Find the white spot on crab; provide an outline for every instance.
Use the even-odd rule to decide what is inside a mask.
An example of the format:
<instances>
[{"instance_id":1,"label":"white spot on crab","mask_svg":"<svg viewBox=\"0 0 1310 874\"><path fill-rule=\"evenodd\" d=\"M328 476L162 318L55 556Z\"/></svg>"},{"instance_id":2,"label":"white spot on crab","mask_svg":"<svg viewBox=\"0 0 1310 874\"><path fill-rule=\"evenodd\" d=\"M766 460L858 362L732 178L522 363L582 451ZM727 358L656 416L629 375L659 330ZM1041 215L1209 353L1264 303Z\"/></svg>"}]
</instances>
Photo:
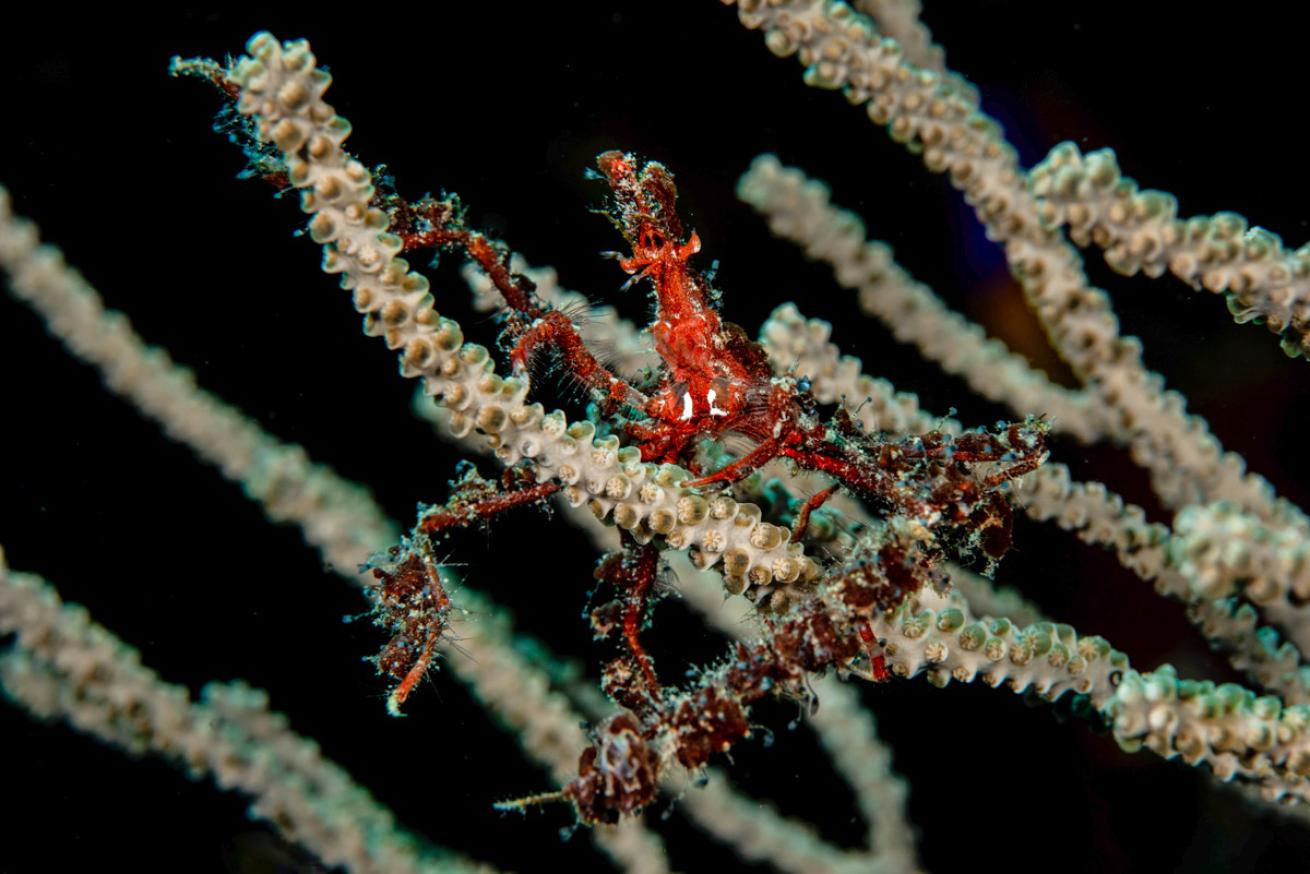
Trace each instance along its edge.
<instances>
[{"instance_id":1,"label":"white spot on crab","mask_svg":"<svg viewBox=\"0 0 1310 874\"><path fill-rule=\"evenodd\" d=\"M692 419L694 408L694 403L689 391L684 393L682 398L683 402L683 410L679 420L686 421Z\"/></svg>"},{"instance_id":2,"label":"white spot on crab","mask_svg":"<svg viewBox=\"0 0 1310 874\"><path fill-rule=\"evenodd\" d=\"M709 407L709 412L711 416L725 416L729 415L728 411L720 409L715 406L715 401L717 397L717 393L715 389L711 388L707 391L706 399Z\"/></svg>"}]
</instances>

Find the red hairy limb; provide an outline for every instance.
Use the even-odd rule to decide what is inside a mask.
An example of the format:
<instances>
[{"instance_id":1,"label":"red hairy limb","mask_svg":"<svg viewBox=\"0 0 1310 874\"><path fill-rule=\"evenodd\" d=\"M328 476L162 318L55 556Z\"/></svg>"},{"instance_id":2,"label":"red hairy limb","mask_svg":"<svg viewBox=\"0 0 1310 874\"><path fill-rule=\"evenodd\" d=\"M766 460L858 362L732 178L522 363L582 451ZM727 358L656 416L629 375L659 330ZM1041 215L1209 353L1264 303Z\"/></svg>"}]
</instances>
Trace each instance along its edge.
<instances>
[{"instance_id":1,"label":"red hairy limb","mask_svg":"<svg viewBox=\"0 0 1310 874\"><path fill-rule=\"evenodd\" d=\"M553 347L559 352L569 373L604 399L643 410L649 402L645 395L606 369L586 347L576 326L564 313L555 310L544 314L525 329L511 352L511 363L516 372L526 371L535 352L544 347Z\"/></svg>"},{"instance_id":2,"label":"red hairy limb","mask_svg":"<svg viewBox=\"0 0 1310 874\"><path fill-rule=\"evenodd\" d=\"M693 480L686 484L689 488L701 488L711 485L729 485L747 477L759 467L779 454L779 443L774 440L766 440L746 455L712 474Z\"/></svg>"},{"instance_id":3,"label":"red hairy limb","mask_svg":"<svg viewBox=\"0 0 1310 874\"><path fill-rule=\"evenodd\" d=\"M535 351L549 347L558 351L568 372L607 401L643 409L649 401L643 394L609 371L586 347L576 326L567 314L552 308L538 298L531 280L510 270L511 253L508 247L465 225L461 207L454 198L438 199L428 197L412 204L392 192L380 197L380 205L388 212L393 230L401 240L405 252L437 247L461 251L480 267L503 297L511 317L508 328L510 335L517 338L511 354L511 364L516 372L526 372Z\"/></svg>"},{"instance_id":4,"label":"red hairy limb","mask_svg":"<svg viewBox=\"0 0 1310 874\"><path fill-rule=\"evenodd\" d=\"M449 529L466 527L473 523L486 521L494 516L517 507L540 503L560 489L560 485L553 481L525 484L500 490L488 481L478 476L475 470L470 470L454 487L451 498L446 505L426 512L419 520L417 530L424 534L435 534Z\"/></svg>"},{"instance_id":5,"label":"red hairy limb","mask_svg":"<svg viewBox=\"0 0 1310 874\"><path fill-rule=\"evenodd\" d=\"M374 660L379 672L399 681L388 695L387 708L392 715L399 716L401 707L432 665L438 642L445 632L451 607L437 564L430 554L425 538L391 550L391 563L373 568L372 573L378 583L372 592L374 603L374 623L388 630L393 636Z\"/></svg>"},{"instance_id":6,"label":"red hairy limb","mask_svg":"<svg viewBox=\"0 0 1310 874\"><path fill-rule=\"evenodd\" d=\"M812 513L820 507L835 494L840 486L834 485L828 487L813 495L803 504L797 515L792 527L791 542L798 542L805 536Z\"/></svg>"},{"instance_id":7,"label":"red hairy limb","mask_svg":"<svg viewBox=\"0 0 1310 874\"><path fill-rule=\"evenodd\" d=\"M607 681L612 697L622 698L628 706L639 707L643 695L658 703L660 699L660 689L653 663L640 641L640 633L646 622L651 597L659 572L659 547L652 543L641 545L626 531L622 531L622 551L609 554L599 564L595 576L597 580L612 587L618 595L618 599L597 609L592 615L592 624L598 636L605 637L617 628L621 629L628 656L627 663L621 660L607 669Z\"/></svg>"},{"instance_id":8,"label":"red hairy limb","mask_svg":"<svg viewBox=\"0 0 1310 874\"><path fill-rule=\"evenodd\" d=\"M381 192L375 198L376 204L388 213L390 229L400 238L405 253L434 248L461 250L483 270L503 297L511 310L529 320L541 317L549 310L535 295L535 285L526 277L509 270L511 252L505 245L492 241L480 232L469 229L464 223L463 210L455 197L441 199L426 197L412 204L393 192Z\"/></svg>"},{"instance_id":9,"label":"red hairy limb","mask_svg":"<svg viewBox=\"0 0 1310 874\"><path fill-rule=\"evenodd\" d=\"M374 624L386 629L392 637L374 660L379 672L399 682L388 695L387 708L392 715L401 716L400 708L433 665L439 643L446 630L452 606L443 581L432 538L449 531L485 522L515 508L542 503L561 487L556 482L537 483L531 474L518 469L507 469L500 484L483 479L471 465L451 485L451 495L446 504L424 510L411 538L389 551L385 560L377 563L371 571L378 584L372 591Z\"/></svg>"}]
</instances>

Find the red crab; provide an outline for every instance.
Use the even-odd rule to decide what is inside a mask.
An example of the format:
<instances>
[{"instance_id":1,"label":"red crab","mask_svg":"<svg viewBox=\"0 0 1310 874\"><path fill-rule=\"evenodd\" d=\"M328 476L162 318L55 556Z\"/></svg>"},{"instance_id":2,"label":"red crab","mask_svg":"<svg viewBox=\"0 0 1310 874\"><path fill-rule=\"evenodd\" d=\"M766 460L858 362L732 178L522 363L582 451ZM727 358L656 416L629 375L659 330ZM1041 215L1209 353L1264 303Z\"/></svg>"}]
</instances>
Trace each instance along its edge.
<instances>
[{"instance_id":1,"label":"red crab","mask_svg":"<svg viewBox=\"0 0 1310 874\"><path fill-rule=\"evenodd\" d=\"M793 540L803 536L811 512L843 486L866 500L877 513L912 517L927 528L939 529L942 547L970 538L993 561L1009 548L1010 511L996 487L1035 468L1044 458L1042 422L950 436L935 432L899 441L865 432L841 406L825 421L804 380L774 376L763 349L738 326L720 319L715 290L690 261L701 248L697 234L686 232L676 213L676 188L671 174L658 162L639 164L632 155L611 150L598 156L598 167L612 194L608 215L631 246L631 255L618 260L633 282L647 280L655 293L655 313L649 331L663 367L641 387L608 370L586 346L570 314L540 301L530 280L511 271L509 249L466 227L457 201L428 198L411 205L388 191L377 196L407 250L438 246L463 250L484 270L505 299L509 357L516 371L525 372L539 355L555 354L566 372L591 390L602 422L639 449L643 460L681 465L699 476L684 485L694 488L726 487L775 458L786 458L802 469L826 473L838 483L815 494L794 513ZM637 711L662 701L655 671L639 640L654 589L660 546L625 537L623 549L604 559L596 576L619 596L592 613L597 636L621 635L627 653L608 670L611 696ZM415 531L419 538L486 519L512 507L540 501L559 485L507 474L503 491L479 478L461 480L447 505L429 510ZM731 432L747 436L755 447L719 470L701 470L696 451L703 442ZM878 587L847 588L857 610L891 609L913 586L891 581ZM873 676L884 674L866 627L858 648L868 651ZM974 463L997 463L993 472L982 474L972 470Z\"/></svg>"},{"instance_id":2,"label":"red crab","mask_svg":"<svg viewBox=\"0 0 1310 874\"><path fill-rule=\"evenodd\" d=\"M842 409L827 423L815 413L816 404L803 381L774 375L762 347L739 326L721 319L716 307L716 294L704 276L689 263L702 246L695 232L686 233L676 211L676 188L669 170L655 161L639 166L633 155L611 150L600 155L597 164L613 195L609 216L631 246L632 254L618 262L634 281L647 279L653 288L656 306L649 332L664 368L658 385L644 391L605 369L585 347L568 315L545 307L520 285L505 296L514 312L509 329L515 341L510 357L516 369L526 369L535 354L549 347L559 350L566 368L599 395L602 415L641 450L643 460L679 464L702 475L688 487L724 485L740 480L773 458L786 457L803 469L822 471L864 498L900 506L911 497L898 491L897 466L875 457L889 445L860 429ZM1042 460L1041 429L1012 426L1005 436L975 435L954 442L930 437L917 447L896 447L900 458L948 456L955 462L1014 461L990 486L1030 471ZM754 440L755 448L718 471L699 471L693 450L704 440L733 432ZM920 515L931 514L935 507L902 507ZM973 502L982 490L959 497ZM828 490L815 497L820 504L832 491ZM498 269L507 275L503 253Z\"/></svg>"},{"instance_id":3,"label":"red crab","mask_svg":"<svg viewBox=\"0 0 1310 874\"><path fill-rule=\"evenodd\" d=\"M509 250L466 228L455 201L426 199L410 206L391 195L382 199L407 250L435 246L461 248L485 270L507 302L508 334L515 342L509 356L516 371L526 371L536 355L555 349L570 375L594 391L604 416L641 449L643 460L680 464L696 471L692 450L699 441L733 431L758 441L759 448L732 466L691 485L736 481L778 453L783 442L805 443L795 435L799 395L794 380L774 380L763 349L738 326L720 319L708 281L688 263L701 247L696 233L686 235L676 212L676 191L671 174L660 163L650 162L639 168L632 155L614 151L599 155L598 164L614 195L610 216L632 247L632 255L618 262L635 280L648 279L654 287L657 311L649 331L665 368L659 385L644 391L606 369L586 347L570 315L540 302L529 279L509 271Z\"/></svg>"},{"instance_id":4,"label":"red crab","mask_svg":"<svg viewBox=\"0 0 1310 874\"><path fill-rule=\"evenodd\" d=\"M690 261L701 248L697 234L685 232L676 210L677 193L671 172L657 162L640 163L630 154L612 150L597 157L600 174L612 191L609 216L631 246L632 254L618 262L634 281L649 280L657 304L649 331L663 366L655 385L639 387L607 369L587 348L571 316L540 301L530 280L509 270L509 249L466 227L457 201L428 198L411 205L388 193L378 195L406 249L441 247L462 249L483 268L506 300L510 359L516 371L526 371L537 356L552 350L570 375L594 392L601 418L640 450L644 461L679 464L700 476L684 485L702 488L732 484L776 457L788 458L801 469L821 471L874 505L925 519L973 514L991 488L1030 471L1042 462L1044 424L1009 425L994 435L978 431L953 439L932 433L913 443L891 443L860 428L841 407L825 422L803 380L774 376L764 351L742 328L719 317L716 292ZM1007 462L1007 466L985 479L954 475L930 493L907 487L904 466L917 462L937 462L960 469L974 462ZM700 470L695 451L703 441L730 433L742 434L756 444L750 451L717 471ZM800 529L809 513L834 492L828 488L814 497L801 513Z\"/></svg>"}]
</instances>

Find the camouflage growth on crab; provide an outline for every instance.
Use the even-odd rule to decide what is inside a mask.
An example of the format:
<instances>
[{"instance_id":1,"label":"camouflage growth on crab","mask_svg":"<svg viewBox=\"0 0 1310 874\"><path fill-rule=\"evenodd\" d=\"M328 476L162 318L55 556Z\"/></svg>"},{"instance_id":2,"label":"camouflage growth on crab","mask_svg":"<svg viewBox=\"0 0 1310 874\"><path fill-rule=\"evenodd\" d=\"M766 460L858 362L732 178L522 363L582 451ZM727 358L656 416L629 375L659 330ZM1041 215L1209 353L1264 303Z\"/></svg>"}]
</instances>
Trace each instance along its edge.
<instances>
[{"instance_id":1,"label":"camouflage growth on crab","mask_svg":"<svg viewBox=\"0 0 1310 874\"><path fill-rule=\"evenodd\" d=\"M617 261L633 283L648 282L654 299L654 318L647 330L662 365L639 384L613 372L587 347L573 315L542 301L530 279L511 271L509 248L467 228L456 200L427 198L410 205L391 192L378 195L406 249L437 247L462 251L483 270L506 302L502 343L517 373L551 357L558 369L591 392L593 422L639 450L642 461L679 465L697 477L683 486L704 491L732 488L774 459L786 459L794 469L824 474L833 482L804 501L781 501L793 541L806 538L811 517L840 489L862 500L870 514L850 549L799 600L767 601L759 639L734 646L721 662L704 670L686 688L664 688L640 638L659 590L661 540L620 529L620 549L602 558L594 575L606 595L589 614L596 639L616 641L619 650L603 670L603 690L622 710L597 727L574 780L558 791L505 803L506 808L567 799L583 823L613 823L654 801L661 776L672 763L694 771L750 734L749 706L767 693L808 700L807 675L831 669L879 682L889 677L872 623L925 587L944 589L947 557L980 556L989 567L1011 547L1011 511L1003 491L1010 481L1036 468L1045 457L1045 423L1037 419L951 436L939 431L897 440L863 430L840 404L825 414L803 380L773 376L764 348L719 315L719 295L691 262L702 246L697 234L685 230L676 212L676 187L667 168L613 150L599 156L597 165L612 194L607 214L632 249ZM541 502L560 486L523 468L509 468L499 484L484 479L470 468L456 481L446 505L423 510L413 543L489 519L511 508ZM422 635L410 633L411 666L402 690L429 659ZM729 433L747 438L753 447L736 457L725 452L722 438Z\"/></svg>"}]
</instances>

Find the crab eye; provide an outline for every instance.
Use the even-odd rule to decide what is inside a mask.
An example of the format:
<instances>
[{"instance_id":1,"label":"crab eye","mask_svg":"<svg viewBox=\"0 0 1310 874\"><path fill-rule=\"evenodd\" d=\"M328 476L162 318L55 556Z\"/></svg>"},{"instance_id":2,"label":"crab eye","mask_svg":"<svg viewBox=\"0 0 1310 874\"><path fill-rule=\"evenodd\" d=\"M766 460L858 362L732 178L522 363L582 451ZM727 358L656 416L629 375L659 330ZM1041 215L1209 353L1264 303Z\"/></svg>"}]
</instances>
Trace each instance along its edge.
<instances>
[{"instance_id":1,"label":"crab eye","mask_svg":"<svg viewBox=\"0 0 1310 874\"><path fill-rule=\"evenodd\" d=\"M682 411L680 419L685 421L692 419L694 412L694 401L689 391L684 391L682 395Z\"/></svg>"},{"instance_id":2,"label":"crab eye","mask_svg":"<svg viewBox=\"0 0 1310 874\"><path fill-rule=\"evenodd\" d=\"M688 421L694 416L694 400L691 395L688 384L684 382L680 382L673 385L671 389L672 396L681 407L679 418L680 421Z\"/></svg>"},{"instance_id":3,"label":"crab eye","mask_svg":"<svg viewBox=\"0 0 1310 874\"><path fill-rule=\"evenodd\" d=\"M727 379L717 378L712 383L706 394L706 402L711 416L722 417L730 415L730 411L717 403L721 401L723 405L730 404L731 392L731 384Z\"/></svg>"}]
</instances>

